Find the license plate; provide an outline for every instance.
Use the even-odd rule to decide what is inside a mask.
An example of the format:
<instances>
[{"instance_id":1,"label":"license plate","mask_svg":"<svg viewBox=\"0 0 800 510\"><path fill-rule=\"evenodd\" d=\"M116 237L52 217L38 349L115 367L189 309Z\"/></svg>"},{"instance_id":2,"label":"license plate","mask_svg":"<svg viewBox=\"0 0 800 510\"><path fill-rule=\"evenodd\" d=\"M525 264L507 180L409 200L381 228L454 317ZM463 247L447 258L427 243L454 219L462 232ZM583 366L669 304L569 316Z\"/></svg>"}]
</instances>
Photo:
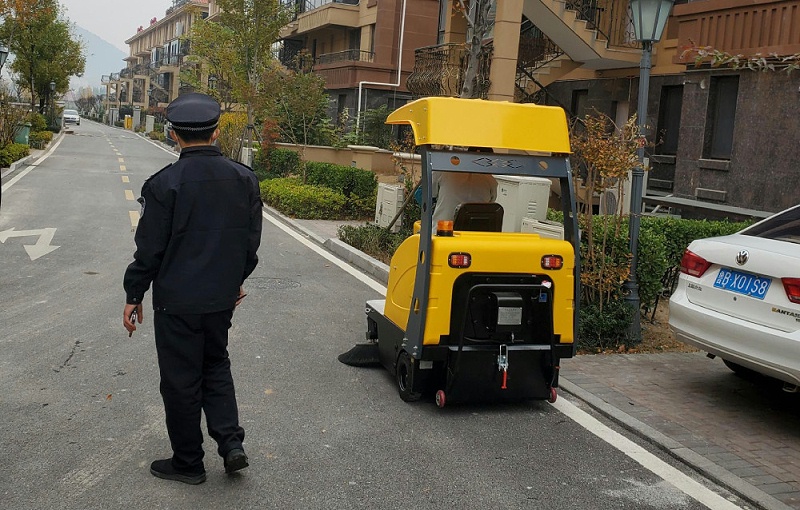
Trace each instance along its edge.
<instances>
[{"instance_id":1,"label":"license plate","mask_svg":"<svg viewBox=\"0 0 800 510\"><path fill-rule=\"evenodd\" d=\"M713 285L715 288L719 288L763 300L771 284L771 279L757 276L752 274L721 268Z\"/></svg>"}]
</instances>

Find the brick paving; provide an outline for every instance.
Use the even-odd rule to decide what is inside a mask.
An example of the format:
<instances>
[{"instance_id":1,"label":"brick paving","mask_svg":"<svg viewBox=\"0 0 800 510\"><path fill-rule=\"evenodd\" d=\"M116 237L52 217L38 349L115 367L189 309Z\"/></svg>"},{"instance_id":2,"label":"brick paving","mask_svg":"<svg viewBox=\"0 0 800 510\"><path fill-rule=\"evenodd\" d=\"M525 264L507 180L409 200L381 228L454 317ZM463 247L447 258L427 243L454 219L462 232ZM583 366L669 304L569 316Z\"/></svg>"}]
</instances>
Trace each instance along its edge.
<instances>
[{"instance_id":1,"label":"brick paving","mask_svg":"<svg viewBox=\"0 0 800 510\"><path fill-rule=\"evenodd\" d=\"M792 508L800 509L800 394L783 393L780 384L757 377L746 379L735 375L718 359L711 360L702 353L643 354L582 355L561 362L562 379L584 390L707 459L742 480Z\"/></svg>"}]
</instances>

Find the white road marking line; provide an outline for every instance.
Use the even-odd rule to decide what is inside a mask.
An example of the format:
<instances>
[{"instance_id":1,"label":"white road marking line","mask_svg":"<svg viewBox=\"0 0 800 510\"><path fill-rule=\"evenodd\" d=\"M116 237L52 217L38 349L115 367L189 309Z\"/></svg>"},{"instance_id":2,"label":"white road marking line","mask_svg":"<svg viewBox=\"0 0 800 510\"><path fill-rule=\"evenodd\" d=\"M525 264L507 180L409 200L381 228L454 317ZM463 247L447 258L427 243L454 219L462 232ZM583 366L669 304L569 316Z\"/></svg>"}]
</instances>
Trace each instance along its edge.
<instances>
[{"instance_id":1,"label":"white road marking line","mask_svg":"<svg viewBox=\"0 0 800 510\"><path fill-rule=\"evenodd\" d=\"M714 510L735 510L739 507L671 466L646 450L603 424L561 396L559 396L553 407L601 439L695 500ZM264 211L262 214L264 218L309 248L345 271L377 292L385 296L386 287L352 267L315 243L304 237L293 229Z\"/></svg>"},{"instance_id":2,"label":"white road marking line","mask_svg":"<svg viewBox=\"0 0 800 510\"><path fill-rule=\"evenodd\" d=\"M126 189L125 191L124 189L126 199L130 201L134 201L135 199L135 197L132 190Z\"/></svg>"},{"instance_id":3,"label":"white road marking line","mask_svg":"<svg viewBox=\"0 0 800 510\"><path fill-rule=\"evenodd\" d=\"M376 291L385 296L386 288L380 283L357 270L347 263L339 259L313 242L305 238L290 227L279 220L274 218L266 212L262 210L262 216L270 222L300 242L313 251L314 251L366 285Z\"/></svg>"},{"instance_id":4,"label":"white road marking line","mask_svg":"<svg viewBox=\"0 0 800 510\"><path fill-rule=\"evenodd\" d=\"M0 188L0 192L4 192L35 168L43 161L52 154L52 153L60 144L64 138L63 136L56 141L51 148L36 160L32 164L26 168Z\"/></svg>"},{"instance_id":5,"label":"white road marking line","mask_svg":"<svg viewBox=\"0 0 800 510\"><path fill-rule=\"evenodd\" d=\"M581 426L678 489L697 501L714 510L733 510L741 508L694 480L677 469L671 466L621 434L611 429L564 398L560 397L552 406Z\"/></svg>"}]
</instances>

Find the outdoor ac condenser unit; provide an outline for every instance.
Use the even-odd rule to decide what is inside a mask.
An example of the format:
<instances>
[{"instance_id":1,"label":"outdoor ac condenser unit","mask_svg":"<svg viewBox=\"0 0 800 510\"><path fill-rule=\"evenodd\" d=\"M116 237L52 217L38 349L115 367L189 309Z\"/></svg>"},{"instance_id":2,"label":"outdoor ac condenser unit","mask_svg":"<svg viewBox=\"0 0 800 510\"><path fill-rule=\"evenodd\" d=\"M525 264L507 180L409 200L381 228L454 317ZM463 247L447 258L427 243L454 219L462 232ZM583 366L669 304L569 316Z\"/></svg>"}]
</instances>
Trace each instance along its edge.
<instances>
[{"instance_id":1,"label":"outdoor ac condenser unit","mask_svg":"<svg viewBox=\"0 0 800 510\"><path fill-rule=\"evenodd\" d=\"M540 220L529 218L523 218L521 225L521 232L538 234L542 237L564 240L564 226L560 223L554 221L544 220Z\"/></svg>"},{"instance_id":2,"label":"outdoor ac condenser unit","mask_svg":"<svg viewBox=\"0 0 800 510\"><path fill-rule=\"evenodd\" d=\"M404 199L404 191L402 185L379 183L378 187L374 223L380 227L387 227L391 221L401 209ZM402 218L398 218L391 230L393 233L399 231Z\"/></svg>"},{"instance_id":3,"label":"outdoor ac condenser unit","mask_svg":"<svg viewBox=\"0 0 800 510\"><path fill-rule=\"evenodd\" d=\"M504 211L502 231L507 232L520 232L523 218L542 220L546 218L550 192L551 182L548 178L515 176L495 176L498 183L496 202L503 206Z\"/></svg>"},{"instance_id":4,"label":"outdoor ac condenser unit","mask_svg":"<svg viewBox=\"0 0 800 510\"><path fill-rule=\"evenodd\" d=\"M626 180L624 180L621 187L616 185L603 190L600 194L598 207L598 211L600 215L613 214L629 214L632 189L632 171L628 171L628 175ZM648 173L644 172L642 187L643 196L647 188L647 183Z\"/></svg>"}]
</instances>

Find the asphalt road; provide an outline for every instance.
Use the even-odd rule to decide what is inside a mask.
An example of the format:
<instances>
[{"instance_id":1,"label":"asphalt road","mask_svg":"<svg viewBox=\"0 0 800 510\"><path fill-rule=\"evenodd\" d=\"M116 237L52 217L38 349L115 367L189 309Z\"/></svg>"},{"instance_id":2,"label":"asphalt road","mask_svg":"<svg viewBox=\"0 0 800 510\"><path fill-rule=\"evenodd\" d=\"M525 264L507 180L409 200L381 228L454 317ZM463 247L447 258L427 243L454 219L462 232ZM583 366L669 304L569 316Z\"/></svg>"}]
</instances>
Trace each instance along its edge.
<instances>
[{"instance_id":1,"label":"asphalt road","mask_svg":"<svg viewBox=\"0 0 800 510\"><path fill-rule=\"evenodd\" d=\"M139 208L135 200L145 179L176 156L132 133L85 121L35 163L3 178L3 201L0 216L0 417L0 507L9 509L212 508L398 508L667 509L746 508L740 501L668 459L660 459L614 432L562 397L554 406L542 401L503 406L454 406L439 410L431 401L407 404L399 400L392 379L382 370L351 368L336 362L336 356L364 338L364 301L380 297L380 293L301 241L271 218L265 219L259 267L245 285L249 296L236 311L230 337L230 351L251 468L232 476L225 475L213 441L206 443L207 483L196 487L157 479L148 474L149 462L170 455L160 398L149 301L145 305L145 322L130 339L122 326L122 275L133 253L133 229Z\"/></svg>"}]
</instances>

